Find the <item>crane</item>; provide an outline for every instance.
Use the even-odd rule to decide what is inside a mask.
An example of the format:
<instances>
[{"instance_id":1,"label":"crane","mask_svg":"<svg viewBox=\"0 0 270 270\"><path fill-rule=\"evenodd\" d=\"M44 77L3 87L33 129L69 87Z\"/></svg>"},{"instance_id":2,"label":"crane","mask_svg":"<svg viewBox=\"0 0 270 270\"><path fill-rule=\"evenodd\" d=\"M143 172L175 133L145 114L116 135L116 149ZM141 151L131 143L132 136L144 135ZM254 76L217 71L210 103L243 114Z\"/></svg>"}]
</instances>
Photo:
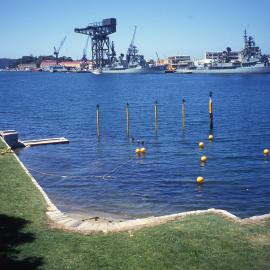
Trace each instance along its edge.
<instances>
[{"instance_id":1,"label":"crane","mask_svg":"<svg viewBox=\"0 0 270 270\"><path fill-rule=\"evenodd\" d=\"M131 42L127 51L127 53L126 57L128 64L131 60L131 62L135 60L135 58L134 60L136 53L139 51L136 48L135 44L134 46L136 32L137 28L137 26L135 26L133 36Z\"/></svg>"},{"instance_id":2,"label":"crane","mask_svg":"<svg viewBox=\"0 0 270 270\"><path fill-rule=\"evenodd\" d=\"M92 59L93 67L99 69L110 63L108 57L108 55L110 55L111 48L109 39L109 35L116 32L116 18L107 18L109 19L104 19L100 22L96 23L92 23L87 26L88 27L80 28L76 28L73 30L77 33L88 35L91 37L91 41Z\"/></svg>"},{"instance_id":3,"label":"crane","mask_svg":"<svg viewBox=\"0 0 270 270\"><path fill-rule=\"evenodd\" d=\"M157 60L157 64L160 65L160 59L158 53L156 51Z\"/></svg>"},{"instance_id":4,"label":"crane","mask_svg":"<svg viewBox=\"0 0 270 270\"><path fill-rule=\"evenodd\" d=\"M56 57L56 65L58 65L59 61L58 60L58 56L61 49L66 39L66 35L60 44L59 49L58 47L58 51L54 45L54 54Z\"/></svg>"},{"instance_id":5,"label":"crane","mask_svg":"<svg viewBox=\"0 0 270 270\"><path fill-rule=\"evenodd\" d=\"M133 47L134 46L135 38L137 27L138 26L135 26L133 36L131 42L130 47Z\"/></svg>"}]
</instances>

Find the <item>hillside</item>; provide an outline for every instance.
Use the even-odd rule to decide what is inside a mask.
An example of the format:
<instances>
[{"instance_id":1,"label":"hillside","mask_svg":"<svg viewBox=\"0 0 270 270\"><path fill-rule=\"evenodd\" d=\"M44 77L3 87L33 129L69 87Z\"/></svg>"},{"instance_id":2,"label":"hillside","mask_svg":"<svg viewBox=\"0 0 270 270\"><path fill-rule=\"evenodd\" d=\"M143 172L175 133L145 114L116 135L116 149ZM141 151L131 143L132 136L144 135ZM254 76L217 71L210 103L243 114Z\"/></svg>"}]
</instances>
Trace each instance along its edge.
<instances>
[{"instance_id":1,"label":"hillside","mask_svg":"<svg viewBox=\"0 0 270 270\"><path fill-rule=\"evenodd\" d=\"M17 59L2 58L0 58L0 69L2 69L16 62Z\"/></svg>"}]
</instances>

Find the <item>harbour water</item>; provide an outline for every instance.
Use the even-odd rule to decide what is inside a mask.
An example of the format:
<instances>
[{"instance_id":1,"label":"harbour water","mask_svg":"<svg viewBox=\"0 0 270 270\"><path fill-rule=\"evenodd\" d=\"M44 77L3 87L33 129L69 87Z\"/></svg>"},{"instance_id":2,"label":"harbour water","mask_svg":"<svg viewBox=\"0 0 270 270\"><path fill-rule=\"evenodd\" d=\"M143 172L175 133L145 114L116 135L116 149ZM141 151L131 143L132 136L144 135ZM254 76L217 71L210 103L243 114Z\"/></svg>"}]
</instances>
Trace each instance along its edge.
<instances>
[{"instance_id":1,"label":"harbour water","mask_svg":"<svg viewBox=\"0 0 270 270\"><path fill-rule=\"evenodd\" d=\"M91 74L55 73L0 72L0 95L1 99L0 120L0 130L13 129L18 130L21 140L55 137L67 137L71 144L32 147L19 150L18 154L20 158L59 209L68 212L89 213L93 211L102 212L129 217L137 217L166 214L198 209L219 208L227 210L241 217L270 213L270 158L264 157L262 149L270 147L270 75L214 75L184 74L155 74L151 75L105 74L97 76ZM209 133L209 118L208 111L209 91L213 91L214 139L212 143L207 140ZM136 140L144 139L147 152L144 157L135 157ZM126 133L125 106L129 102L130 124L130 134L135 138L133 143ZM96 135L96 104L100 104L100 142ZM183 96L186 101L185 130L181 126L181 102ZM158 131L154 130L154 102L158 101ZM204 185L198 186L195 179L200 175L205 178ZM205 165L200 164L200 158L204 153L208 159ZM204 141L206 147L202 150L198 149L198 141Z\"/></svg>"}]
</instances>

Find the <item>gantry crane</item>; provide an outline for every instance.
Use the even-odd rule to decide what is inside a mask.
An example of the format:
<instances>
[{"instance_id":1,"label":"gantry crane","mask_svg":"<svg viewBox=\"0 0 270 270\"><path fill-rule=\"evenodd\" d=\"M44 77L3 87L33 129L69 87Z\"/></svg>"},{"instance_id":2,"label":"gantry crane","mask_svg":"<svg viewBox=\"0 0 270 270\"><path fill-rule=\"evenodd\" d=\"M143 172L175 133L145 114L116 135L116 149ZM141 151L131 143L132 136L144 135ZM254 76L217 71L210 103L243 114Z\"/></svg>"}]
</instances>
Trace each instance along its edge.
<instances>
[{"instance_id":1,"label":"gantry crane","mask_svg":"<svg viewBox=\"0 0 270 270\"><path fill-rule=\"evenodd\" d=\"M94 23L88 25L87 27L83 28L76 28L73 30L77 33L84 34L90 36L91 36L92 50L92 64L94 68L101 68L108 64L110 64L110 58L111 52L111 48L109 39L108 35L112 34L112 33L116 32L116 19L114 18L110 18L108 19L103 19L102 22Z\"/></svg>"}]
</instances>

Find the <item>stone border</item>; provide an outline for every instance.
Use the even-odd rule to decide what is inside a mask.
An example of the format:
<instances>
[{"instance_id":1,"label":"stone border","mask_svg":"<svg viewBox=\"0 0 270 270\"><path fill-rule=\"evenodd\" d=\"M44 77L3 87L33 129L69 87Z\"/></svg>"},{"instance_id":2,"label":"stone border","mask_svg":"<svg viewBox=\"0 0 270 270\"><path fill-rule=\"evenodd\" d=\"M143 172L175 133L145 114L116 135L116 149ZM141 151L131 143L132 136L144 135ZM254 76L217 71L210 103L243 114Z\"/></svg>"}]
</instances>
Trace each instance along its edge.
<instances>
[{"instance_id":1,"label":"stone border","mask_svg":"<svg viewBox=\"0 0 270 270\"><path fill-rule=\"evenodd\" d=\"M47 210L46 214L50 222L51 227L84 234L103 233L127 231L131 234L131 231L136 230L147 227L151 227L166 223L170 221L178 220L191 215L215 214L220 215L233 221L242 224L246 224L264 221L270 218L270 213L268 214L257 216L253 216L249 218L242 219L236 216L225 210L217 209L212 208L207 210L203 210L191 211L167 215L155 217L156 216L150 217L130 220L122 221L113 221L107 220L95 221L95 219L84 219L84 220L73 218L68 215L61 212L51 201L47 195L42 188L31 174L13 151L13 155L26 173L30 178L35 187L40 191L45 201ZM5 141L1 138L4 143L8 147Z\"/></svg>"}]
</instances>

